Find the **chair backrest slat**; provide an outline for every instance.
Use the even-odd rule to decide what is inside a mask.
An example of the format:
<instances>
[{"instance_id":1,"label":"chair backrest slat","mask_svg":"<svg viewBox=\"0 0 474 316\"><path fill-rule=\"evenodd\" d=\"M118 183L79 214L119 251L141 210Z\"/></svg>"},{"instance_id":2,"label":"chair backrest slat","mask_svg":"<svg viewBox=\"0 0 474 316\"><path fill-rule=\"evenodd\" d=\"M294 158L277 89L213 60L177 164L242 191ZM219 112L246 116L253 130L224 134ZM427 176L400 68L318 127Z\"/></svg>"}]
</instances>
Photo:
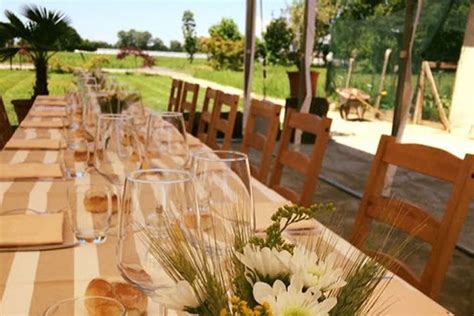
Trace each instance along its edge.
<instances>
[{"instance_id":1,"label":"chair backrest slat","mask_svg":"<svg viewBox=\"0 0 474 316\"><path fill-rule=\"evenodd\" d=\"M263 183L267 183L268 175L270 171L272 156L276 141L277 136L279 129L279 118L282 106L266 101L252 99L247 120L245 127L244 136L240 150L245 153L248 153L250 148L252 148L261 152L260 166L251 165L251 174ZM265 121L266 128L266 132L257 131L256 129L258 121Z\"/></svg>"},{"instance_id":2,"label":"chair backrest slat","mask_svg":"<svg viewBox=\"0 0 474 316\"><path fill-rule=\"evenodd\" d=\"M209 136L209 132L212 119L212 114L217 101L218 96L221 92L217 90L207 87L205 95L201 115L199 121L197 137L203 142L206 143Z\"/></svg>"},{"instance_id":3,"label":"chair backrest slat","mask_svg":"<svg viewBox=\"0 0 474 316\"><path fill-rule=\"evenodd\" d=\"M459 163L460 159L453 155L443 150L437 148L416 144L393 144L387 148L383 159L385 163L396 165L404 168L449 182L454 182L457 174L458 174L460 165ZM425 157L430 157L430 159L425 159Z\"/></svg>"},{"instance_id":4,"label":"chair backrest slat","mask_svg":"<svg viewBox=\"0 0 474 316\"><path fill-rule=\"evenodd\" d=\"M331 123L331 119L307 113L300 113L291 109L287 112L279 150L270 180L270 187L294 203L306 207L311 205L314 193L317 183L329 135ZM315 142L312 148L311 154L307 155L290 148L290 141L293 134L296 129L316 136ZM280 184L284 166L301 173L304 177L304 182L302 191L299 195L292 190L284 187Z\"/></svg>"},{"instance_id":5,"label":"chair backrest slat","mask_svg":"<svg viewBox=\"0 0 474 316\"><path fill-rule=\"evenodd\" d=\"M5 106L4 105L2 97L0 95L0 149L2 149L11 137L13 132L9 121Z\"/></svg>"},{"instance_id":6,"label":"chair backrest slat","mask_svg":"<svg viewBox=\"0 0 474 316\"><path fill-rule=\"evenodd\" d=\"M207 139L207 143L212 149L227 150L230 148L236 119L239 97L238 95L229 94L220 92L216 100L216 102L212 112L212 117ZM218 144L217 141L218 131L224 134L222 145ZM227 114L227 118L222 117L226 109L228 109Z\"/></svg>"},{"instance_id":7,"label":"chair backrest slat","mask_svg":"<svg viewBox=\"0 0 474 316\"><path fill-rule=\"evenodd\" d=\"M194 119L197 103L200 85L186 82L184 82L181 100L180 104L179 109L183 114L185 118L185 123L187 132L192 133L194 123Z\"/></svg>"},{"instance_id":8,"label":"chair backrest slat","mask_svg":"<svg viewBox=\"0 0 474 316\"><path fill-rule=\"evenodd\" d=\"M175 79L173 79L171 85L170 93L169 97L168 106L168 111L178 112L181 100L182 93L183 81Z\"/></svg>"},{"instance_id":9,"label":"chair backrest slat","mask_svg":"<svg viewBox=\"0 0 474 316\"><path fill-rule=\"evenodd\" d=\"M424 269L420 276L416 276L408 266L400 264L397 259L386 255L382 258L380 253L376 255L391 267L393 271L432 298L436 299L440 291L458 238L468 211L470 201L474 196L474 155L467 154L463 160L437 148L416 144L399 144L395 142L395 138L390 136L382 136L374 159L371 168L350 241L356 246L363 249L373 221L383 222L403 231L431 245L431 250ZM427 211L405 201L400 201L383 197L383 192L388 165L394 165L451 183L453 187L448 203L441 219L437 219Z\"/></svg>"}]
</instances>

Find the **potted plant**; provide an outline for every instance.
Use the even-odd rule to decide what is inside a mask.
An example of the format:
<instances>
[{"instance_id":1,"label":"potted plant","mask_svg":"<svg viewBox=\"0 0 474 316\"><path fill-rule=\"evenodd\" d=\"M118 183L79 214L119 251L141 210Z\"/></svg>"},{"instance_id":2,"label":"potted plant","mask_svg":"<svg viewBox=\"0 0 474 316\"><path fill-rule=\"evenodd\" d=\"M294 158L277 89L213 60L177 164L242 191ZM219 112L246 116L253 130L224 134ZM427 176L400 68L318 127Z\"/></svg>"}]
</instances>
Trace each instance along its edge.
<instances>
[{"instance_id":1,"label":"potted plant","mask_svg":"<svg viewBox=\"0 0 474 316\"><path fill-rule=\"evenodd\" d=\"M303 50L302 44L304 41L304 21L305 1L299 0L295 0L288 6L287 10L289 17L290 29L293 34L291 46L293 51L289 55L290 60L296 65L297 69L296 71L287 71L287 73L290 85L290 98L299 98L301 71L304 71L301 67L303 64L302 58ZM319 72L312 70L310 72L312 97L316 96L317 79L318 81ZM319 21L317 29L321 28L321 24L325 24L324 21ZM320 20L321 12L318 11L316 19ZM325 15L332 16L333 12ZM316 34L316 38L322 35L320 34Z\"/></svg>"},{"instance_id":2,"label":"potted plant","mask_svg":"<svg viewBox=\"0 0 474 316\"><path fill-rule=\"evenodd\" d=\"M16 102L15 110L17 113L27 113L37 95L49 95L47 77L48 61L55 53L50 51L58 50L59 44L59 40L66 35L69 27L69 20L63 13L49 10L34 5L32 6L25 6L22 11L22 15L28 20L24 22L13 13L7 10L5 12L7 22L0 22L0 61L4 61L14 57L18 53L27 54L31 59L35 67L35 71L36 79L33 94L31 100L21 100L21 102ZM13 43L10 45L4 45L7 43Z\"/></svg>"}]
</instances>

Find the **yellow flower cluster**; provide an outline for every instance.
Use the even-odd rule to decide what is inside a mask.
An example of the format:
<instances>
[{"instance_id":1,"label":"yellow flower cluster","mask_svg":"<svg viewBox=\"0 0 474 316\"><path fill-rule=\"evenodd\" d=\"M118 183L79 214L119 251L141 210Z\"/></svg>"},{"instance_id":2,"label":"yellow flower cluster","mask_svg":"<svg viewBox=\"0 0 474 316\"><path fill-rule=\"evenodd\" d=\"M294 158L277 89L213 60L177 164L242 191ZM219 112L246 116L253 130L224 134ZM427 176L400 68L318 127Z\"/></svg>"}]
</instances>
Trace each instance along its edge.
<instances>
[{"instance_id":1,"label":"yellow flower cluster","mask_svg":"<svg viewBox=\"0 0 474 316\"><path fill-rule=\"evenodd\" d=\"M232 308L231 315L228 311L224 310L221 311L220 316L275 316L271 311L270 307L266 302L263 306L259 305L253 308L248 307L248 302L245 301L236 296L232 296L230 301Z\"/></svg>"}]
</instances>

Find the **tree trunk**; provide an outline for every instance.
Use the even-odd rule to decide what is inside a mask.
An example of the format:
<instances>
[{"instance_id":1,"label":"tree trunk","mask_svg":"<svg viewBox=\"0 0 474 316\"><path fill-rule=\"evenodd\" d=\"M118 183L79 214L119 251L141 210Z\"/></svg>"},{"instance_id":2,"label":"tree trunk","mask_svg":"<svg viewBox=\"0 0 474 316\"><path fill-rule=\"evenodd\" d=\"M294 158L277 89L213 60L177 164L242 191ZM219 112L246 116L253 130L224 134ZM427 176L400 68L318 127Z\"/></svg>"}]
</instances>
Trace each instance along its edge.
<instances>
[{"instance_id":1,"label":"tree trunk","mask_svg":"<svg viewBox=\"0 0 474 316\"><path fill-rule=\"evenodd\" d=\"M34 98L39 95L48 95L49 93L48 89L47 74L47 59L43 57L40 57L36 59L34 63L35 65L36 79L33 98Z\"/></svg>"}]
</instances>

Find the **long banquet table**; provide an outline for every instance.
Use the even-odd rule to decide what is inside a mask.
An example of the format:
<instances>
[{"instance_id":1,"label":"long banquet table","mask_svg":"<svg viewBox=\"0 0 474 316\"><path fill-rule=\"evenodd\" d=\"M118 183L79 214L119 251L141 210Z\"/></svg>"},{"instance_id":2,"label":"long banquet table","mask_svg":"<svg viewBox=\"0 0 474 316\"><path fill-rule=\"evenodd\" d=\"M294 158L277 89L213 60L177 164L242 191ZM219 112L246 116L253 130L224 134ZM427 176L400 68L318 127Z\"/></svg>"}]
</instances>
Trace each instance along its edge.
<instances>
[{"instance_id":1,"label":"long banquet table","mask_svg":"<svg viewBox=\"0 0 474 316\"><path fill-rule=\"evenodd\" d=\"M91 279L101 276L120 277L115 252L117 238L112 235L101 245L83 245L59 250L16 252L0 252L0 315L41 315L48 306L60 300L73 297L83 296L87 285ZM34 181L30 180L14 181L0 181L0 212L21 208L27 208L44 212L62 210L66 205L66 187L74 184L74 180L50 180L41 179ZM444 315L451 314L447 310L404 281L389 273L386 280L393 278L382 294L377 304L385 304L389 307L383 313L389 315ZM283 197L254 179L252 180L257 216L257 226L261 227L268 223L272 209L287 202ZM0 154L0 163L42 162L51 163L58 161L58 151L26 150L2 150ZM61 139L60 129L39 128L35 129L19 127L13 136L14 139L48 138L53 139ZM337 250L342 254L346 253L352 246L338 235ZM150 302L148 315L159 315L159 306ZM208 148L202 145L192 146L190 150L200 150ZM49 99L42 98L42 105ZM40 120L49 120L53 119L44 117ZM97 181L92 176L90 181ZM38 106L35 101L33 109ZM168 315L176 313L169 311Z\"/></svg>"}]
</instances>

